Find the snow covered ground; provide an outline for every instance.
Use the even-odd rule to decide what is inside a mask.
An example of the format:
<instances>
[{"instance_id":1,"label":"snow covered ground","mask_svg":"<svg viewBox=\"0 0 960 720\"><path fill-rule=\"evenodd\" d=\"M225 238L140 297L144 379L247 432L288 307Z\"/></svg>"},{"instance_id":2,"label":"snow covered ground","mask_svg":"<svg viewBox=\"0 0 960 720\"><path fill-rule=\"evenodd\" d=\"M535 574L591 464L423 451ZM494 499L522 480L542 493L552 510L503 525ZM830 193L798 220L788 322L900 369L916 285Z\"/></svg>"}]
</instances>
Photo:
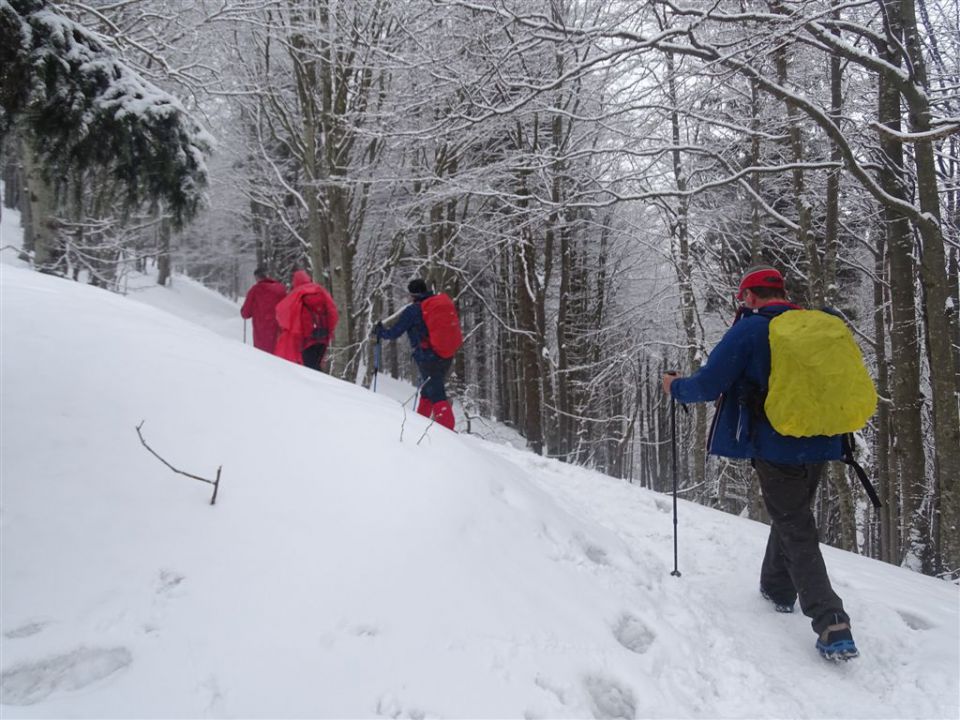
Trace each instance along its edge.
<instances>
[{"instance_id":1,"label":"snow covered ground","mask_svg":"<svg viewBox=\"0 0 960 720\"><path fill-rule=\"evenodd\" d=\"M851 616L862 658L838 666L819 659L806 618L775 613L757 592L757 572L767 529L759 524L680 501L680 578L672 577L671 499L596 473L540 458L516 447L445 431L402 409L396 399L410 391L381 377L377 394L244 347L237 306L178 277L172 289L149 288L126 297L19 268L6 250L0 268L0 472L0 602L0 715L5 718L73 717L714 718L956 718L960 712L960 597L957 586L825 547L831 577ZM218 502L210 506L210 486L172 473L142 447L134 428L142 421L145 440L177 468L211 478L223 466ZM3 210L3 244L10 243L12 212Z\"/></svg>"}]
</instances>

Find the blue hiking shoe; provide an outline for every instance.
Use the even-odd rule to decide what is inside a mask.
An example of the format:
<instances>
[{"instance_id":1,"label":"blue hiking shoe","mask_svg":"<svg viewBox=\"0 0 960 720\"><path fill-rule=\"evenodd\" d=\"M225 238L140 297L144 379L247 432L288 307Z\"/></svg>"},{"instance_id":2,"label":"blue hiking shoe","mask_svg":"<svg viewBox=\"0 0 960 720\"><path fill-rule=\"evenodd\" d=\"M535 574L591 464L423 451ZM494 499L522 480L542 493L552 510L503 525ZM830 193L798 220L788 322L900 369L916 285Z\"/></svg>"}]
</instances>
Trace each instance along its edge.
<instances>
[{"instance_id":1,"label":"blue hiking shoe","mask_svg":"<svg viewBox=\"0 0 960 720\"><path fill-rule=\"evenodd\" d=\"M818 638L816 644L816 648L824 659L837 662L850 660L859 656L859 652L853 640L849 624L844 622L828 626Z\"/></svg>"},{"instance_id":2,"label":"blue hiking shoe","mask_svg":"<svg viewBox=\"0 0 960 720\"><path fill-rule=\"evenodd\" d=\"M776 611L782 613L794 613L795 600L787 603L777 601L765 591L763 587L761 587L760 592L763 598L773 603Z\"/></svg>"}]
</instances>

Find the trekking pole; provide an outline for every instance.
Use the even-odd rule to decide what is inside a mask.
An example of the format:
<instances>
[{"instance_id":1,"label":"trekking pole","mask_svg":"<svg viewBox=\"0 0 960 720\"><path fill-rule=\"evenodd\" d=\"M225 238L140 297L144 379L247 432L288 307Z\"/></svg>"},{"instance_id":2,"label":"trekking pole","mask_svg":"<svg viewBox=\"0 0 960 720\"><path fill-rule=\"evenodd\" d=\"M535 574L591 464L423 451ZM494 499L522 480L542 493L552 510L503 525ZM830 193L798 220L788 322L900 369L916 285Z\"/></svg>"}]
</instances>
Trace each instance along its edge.
<instances>
[{"instance_id":1,"label":"trekking pole","mask_svg":"<svg viewBox=\"0 0 960 720\"><path fill-rule=\"evenodd\" d=\"M374 348L374 372L372 388L375 394L377 390L377 377L380 369L381 353L381 339L378 337L377 341Z\"/></svg>"},{"instance_id":2,"label":"trekking pole","mask_svg":"<svg viewBox=\"0 0 960 720\"><path fill-rule=\"evenodd\" d=\"M243 341L245 345L247 341L247 321L248 320L244 319L243 330Z\"/></svg>"},{"instance_id":3,"label":"trekking pole","mask_svg":"<svg viewBox=\"0 0 960 720\"><path fill-rule=\"evenodd\" d=\"M673 498L672 502L673 510L673 536L674 568L670 576L680 577L681 573L678 569L678 526L677 505L678 483L678 448L677 433L676 410L676 402L671 393L671 423L672 445L672 464ZM675 371L667 371L667 374L679 374Z\"/></svg>"}]
</instances>

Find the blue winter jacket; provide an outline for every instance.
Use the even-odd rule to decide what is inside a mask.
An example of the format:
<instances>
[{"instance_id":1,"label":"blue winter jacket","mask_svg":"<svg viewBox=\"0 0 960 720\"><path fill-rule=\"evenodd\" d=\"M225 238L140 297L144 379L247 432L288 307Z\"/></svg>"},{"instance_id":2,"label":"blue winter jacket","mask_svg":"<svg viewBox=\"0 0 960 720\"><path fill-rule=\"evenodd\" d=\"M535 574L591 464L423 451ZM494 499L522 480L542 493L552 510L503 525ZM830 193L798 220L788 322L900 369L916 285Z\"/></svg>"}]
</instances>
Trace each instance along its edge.
<instances>
[{"instance_id":1,"label":"blue winter jacket","mask_svg":"<svg viewBox=\"0 0 960 720\"><path fill-rule=\"evenodd\" d=\"M416 301L406 306L395 323L388 328L382 328L379 332L379 337L384 339L393 340L398 338L406 332L412 349L412 355L417 364L439 360L438 356L428 347L424 347L427 336L427 329L423 317L420 302L432 295L432 292L416 297Z\"/></svg>"},{"instance_id":2,"label":"blue winter jacket","mask_svg":"<svg viewBox=\"0 0 960 720\"><path fill-rule=\"evenodd\" d=\"M764 416L758 417L750 411L748 404L751 393L766 392L770 370L770 352L768 334L770 318L790 309L789 305L766 305L761 312L747 310L725 334L702 367L690 377L677 379L671 385L671 395L682 404L718 400L708 442L708 450L711 454L735 458L759 458L780 464L802 464L841 459L841 436L821 436L802 438L784 436L776 432Z\"/></svg>"}]
</instances>

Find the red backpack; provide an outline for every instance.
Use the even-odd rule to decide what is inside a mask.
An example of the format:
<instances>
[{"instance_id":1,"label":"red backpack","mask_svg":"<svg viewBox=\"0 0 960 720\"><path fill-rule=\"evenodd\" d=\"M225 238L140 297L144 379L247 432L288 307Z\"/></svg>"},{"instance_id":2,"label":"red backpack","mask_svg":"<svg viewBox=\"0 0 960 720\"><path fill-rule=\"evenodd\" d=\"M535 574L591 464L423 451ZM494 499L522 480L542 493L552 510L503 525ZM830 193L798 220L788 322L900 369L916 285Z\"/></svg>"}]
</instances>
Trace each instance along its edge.
<instances>
[{"instance_id":1,"label":"red backpack","mask_svg":"<svg viewBox=\"0 0 960 720\"><path fill-rule=\"evenodd\" d=\"M453 356L463 343L463 338L458 315L453 302L448 295L442 293L425 298L420 304L423 317L428 334L423 346L431 348L435 354L442 358L447 359Z\"/></svg>"}]
</instances>

